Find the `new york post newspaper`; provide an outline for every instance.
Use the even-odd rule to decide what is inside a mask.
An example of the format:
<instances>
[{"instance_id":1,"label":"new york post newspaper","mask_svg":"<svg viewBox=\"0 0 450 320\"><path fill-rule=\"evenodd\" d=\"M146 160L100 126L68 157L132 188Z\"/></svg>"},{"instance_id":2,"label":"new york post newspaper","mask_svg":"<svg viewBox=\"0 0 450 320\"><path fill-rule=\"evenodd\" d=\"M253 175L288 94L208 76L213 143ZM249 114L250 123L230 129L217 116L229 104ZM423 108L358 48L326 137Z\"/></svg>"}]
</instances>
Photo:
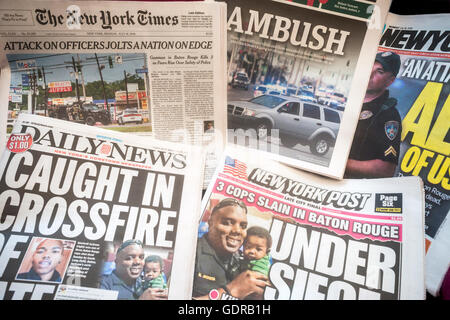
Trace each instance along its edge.
<instances>
[{"instance_id":1,"label":"new york post newspaper","mask_svg":"<svg viewBox=\"0 0 450 320\"><path fill-rule=\"evenodd\" d=\"M195 147L160 141L153 138L130 135L41 116L23 114L17 119L0 162L0 299L190 299L193 278L185 275L193 273L193 263L184 257L195 255L196 228L192 222L198 219L201 193L201 152Z\"/></svg>"},{"instance_id":2,"label":"new york post newspaper","mask_svg":"<svg viewBox=\"0 0 450 320\"><path fill-rule=\"evenodd\" d=\"M337 181L300 171L266 159L254 152L250 154L245 149L226 147L225 155L203 200L193 286L193 298L225 299L308 300L360 299L425 299L424 238L424 197L421 179L417 177L378 179L345 180ZM214 261L214 256L223 258Z\"/></svg>"}]
</instances>

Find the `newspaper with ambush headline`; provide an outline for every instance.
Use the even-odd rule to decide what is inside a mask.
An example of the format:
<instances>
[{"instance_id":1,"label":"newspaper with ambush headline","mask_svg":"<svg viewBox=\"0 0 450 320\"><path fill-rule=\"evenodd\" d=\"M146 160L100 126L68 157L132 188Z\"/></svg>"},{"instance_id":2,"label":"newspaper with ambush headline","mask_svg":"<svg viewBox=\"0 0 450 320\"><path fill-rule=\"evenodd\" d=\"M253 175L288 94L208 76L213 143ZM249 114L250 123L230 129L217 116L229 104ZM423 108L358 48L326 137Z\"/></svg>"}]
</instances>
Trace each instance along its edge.
<instances>
[{"instance_id":1,"label":"newspaper with ambush headline","mask_svg":"<svg viewBox=\"0 0 450 320\"><path fill-rule=\"evenodd\" d=\"M389 13L386 22L386 26L380 41L378 51L382 56L397 54L400 60L400 68L395 80L388 88L390 97L397 101L396 107L401 119L401 125L394 126L393 134L400 137L400 150L397 156L398 162L393 176L418 176L423 179L425 194L425 235L427 253L426 258L426 285L428 292L435 296L439 296L444 277L450 271L450 200L450 95L450 14L414 15L398 15ZM385 132L379 131L380 141L391 133L386 123Z\"/></svg>"},{"instance_id":2,"label":"newspaper with ambush headline","mask_svg":"<svg viewBox=\"0 0 450 320\"><path fill-rule=\"evenodd\" d=\"M11 127L19 113L31 113L139 135L152 135L162 140L203 145L208 154L205 181L213 174L217 154L221 152L225 141L226 119L225 49L226 35L225 25L226 7L223 3L209 2L127 2L111 1L42 1L20 0L0 3L1 86L0 91L2 102L0 132L6 132L5 126ZM5 137L2 133L0 146L5 144Z\"/></svg>"},{"instance_id":3,"label":"newspaper with ambush headline","mask_svg":"<svg viewBox=\"0 0 450 320\"><path fill-rule=\"evenodd\" d=\"M424 197L422 181L417 177L378 179L345 180L339 181L307 173L260 157L257 151L250 153L240 147L227 147L220 165L203 199L192 297L215 299L242 299L255 298L254 293L258 293L257 299L279 300L388 299L425 299L424 236ZM256 288L252 286L258 273L265 274L270 282L260 282ZM221 266L208 258L215 255L228 262ZM252 250L262 252L259 257Z\"/></svg>"},{"instance_id":4,"label":"newspaper with ambush headline","mask_svg":"<svg viewBox=\"0 0 450 320\"><path fill-rule=\"evenodd\" d=\"M313 1L301 0L224 0L227 4L227 81L228 85L227 94L228 142L265 152L265 157L302 169L334 178L342 179L370 72L391 0L372 1L336 0Z\"/></svg>"},{"instance_id":5,"label":"newspaper with ambush headline","mask_svg":"<svg viewBox=\"0 0 450 320\"><path fill-rule=\"evenodd\" d=\"M15 124L0 161L0 289L0 299L155 299L191 299L192 279L185 274L193 272L193 263L185 257L195 255L196 227L192 222L198 218L201 194L201 152L198 147L120 133L36 115L21 114ZM154 269L156 274L148 275Z\"/></svg>"}]
</instances>

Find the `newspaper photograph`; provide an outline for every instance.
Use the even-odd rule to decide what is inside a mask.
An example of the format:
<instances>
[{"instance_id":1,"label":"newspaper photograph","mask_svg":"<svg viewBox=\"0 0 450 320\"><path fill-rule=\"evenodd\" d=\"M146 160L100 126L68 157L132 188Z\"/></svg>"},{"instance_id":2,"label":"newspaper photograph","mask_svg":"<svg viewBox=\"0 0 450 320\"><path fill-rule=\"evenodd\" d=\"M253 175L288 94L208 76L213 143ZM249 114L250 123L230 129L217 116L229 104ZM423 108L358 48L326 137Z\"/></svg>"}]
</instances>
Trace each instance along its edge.
<instances>
[{"instance_id":1,"label":"newspaper photograph","mask_svg":"<svg viewBox=\"0 0 450 320\"><path fill-rule=\"evenodd\" d=\"M390 1L297 1L291 2L283 0L227 0L227 77L228 89L227 94L228 142L266 152L265 156L289 165L342 180L365 89L370 73L370 67L375 56Z\"/></svg>"},{"instance_id":2,"label":"newspaper photograph","mask_svg":"<svg viewBox=\"0 0 450 320\"><path fill-rule=\"evenodd\" d=\"M450 74L449 70L450 60L448 35L450 27L448 14L419 15L403 16L389 13L373 67L373 72L370 79L345 174L349 178L360 178L418 176L423 179L425 194L425 217L427 288L428 292L435 296L439 295L441 284L450 266L450 223L448 214L450 209L450 136L449 132L450 124Z\"/></svg>"},{"instance_id":3,"label":"newspaper photograph","mask_svg":"<svg viewBox=\"0 0 450 320\"><path fill-rule=\"evenodd\" d=\"M284 300L370 300L425 299L424 260L424 231L423 227L424 197L421 179L417 177L353 180L335 180L314 175L262 158L259 151L248 152L241 147L227 147L221 163L203 199L201 219L199 229L192 297L196 299L225 300L247 299Z\"/></svg>"},{"instance_id":4,"label":"newspaper photograph","mask_svg":"<svg viewBox=\"0 0 450 320\"><path fill-rule=\"evenodd\" d=\"M197 226L191 222L198 219L201 195L201 152L198 147L161 141L148 137L140 137L37 115L19 114L0 161L0 274L0 300L116 300L191 299L192 278L185 275L193 272L194 263L186 260L186 256L194 256Z\"/></svg>"},{"instance_id":5,"label":"newspaper photograph","mask_svg":"<svg viewBox=\"0 0 450 320\"><path fill-rule=\"evenodd\" d=\"M1 110L3 115L0 130L9 132L19 113L29 113L139 135L152 135L159 139L207 146L206 150L213 159L222 150L226 134L226 92L225 75L226 61L224 45L226 41L225 18L225 4L215 2L139 2L97 1L20 1L0 3L1 87L1 98L7 110ZM215 170L208 168L207 174L212 175ZM2 147L7 139L2 135Z\"/></svg>"}]
</instances>

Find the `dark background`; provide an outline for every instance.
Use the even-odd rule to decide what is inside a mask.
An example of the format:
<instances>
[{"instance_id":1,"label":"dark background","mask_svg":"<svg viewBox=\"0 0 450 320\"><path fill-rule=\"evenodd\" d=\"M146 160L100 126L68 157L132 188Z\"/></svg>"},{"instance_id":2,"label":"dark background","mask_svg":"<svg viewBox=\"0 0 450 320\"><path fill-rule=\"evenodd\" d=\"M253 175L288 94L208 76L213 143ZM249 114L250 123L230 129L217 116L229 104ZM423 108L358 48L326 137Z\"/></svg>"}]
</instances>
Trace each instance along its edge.
<instances>
[{"instance_id":1,"label":"dark background","mask_svg":"<svg viewBox=\"0 0 450 320\"><path fill-rule=\"evenodd\" d=\"M392 0L390 11L391 13L406 15L419 14L445 13L450 13L450 0L418 0L414 1L408 0ZM133 0L136 1L202 1L200 0ZM115 0L120 1L122 0Z\"/></svg>"},{"instance_id":2,"label":"dark background","mask_svg":"<svg viewBox=\"0 0 450 320\"><path fill-rule=\"evenodd\" d=\"M450 13L450 0L422 0L418 1L402 0L393 0L389 11L396 14L408 15L419 14L425 14L446 13Z\"/></svg>"}]
</instances>

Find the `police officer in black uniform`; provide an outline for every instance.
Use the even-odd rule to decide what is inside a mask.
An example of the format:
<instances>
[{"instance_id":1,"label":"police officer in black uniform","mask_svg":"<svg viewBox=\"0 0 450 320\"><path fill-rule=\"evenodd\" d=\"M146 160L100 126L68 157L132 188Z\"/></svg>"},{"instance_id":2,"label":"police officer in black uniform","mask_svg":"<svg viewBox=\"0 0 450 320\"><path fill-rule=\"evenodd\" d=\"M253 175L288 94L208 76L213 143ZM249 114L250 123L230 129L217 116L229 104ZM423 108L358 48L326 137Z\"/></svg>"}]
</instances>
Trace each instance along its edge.
<instances>
[{"instance_id":1,"label":"police officer in black uniform","mask_svg":"<svg viewBox=\"0 0 450 320\"><path fill-rule=\"evenodd\" d=\"M241 299L253 293L261 295L265 286L269 284L268 279L260 273L247 270L239 274L240 262L239 250L246 236L247 220L247 207L243 202L232 198L226 198L220 202L213 208L208 222L209 226L209 230L198 242L196 256L194 276L193 291L192 295L194 299L220 299L224 293L230 298L237 298Z\"/></svg>"},{"instance_id":2,"label":"police officer in black uniform","mask_svg":"<svg viewBox=\"0 0 450 320\"><path fill-rule=\"evenodd\" d=\"M397 104L397 100L389 96L389 92L387 89L394 81L400 69L400 58L395 52L379 52L376 56L363 104L346 168L345 178L393 177L397 165L400 150L401 126L401 119L398 111L395 107Z\"/></svg>"}]
</instances>

